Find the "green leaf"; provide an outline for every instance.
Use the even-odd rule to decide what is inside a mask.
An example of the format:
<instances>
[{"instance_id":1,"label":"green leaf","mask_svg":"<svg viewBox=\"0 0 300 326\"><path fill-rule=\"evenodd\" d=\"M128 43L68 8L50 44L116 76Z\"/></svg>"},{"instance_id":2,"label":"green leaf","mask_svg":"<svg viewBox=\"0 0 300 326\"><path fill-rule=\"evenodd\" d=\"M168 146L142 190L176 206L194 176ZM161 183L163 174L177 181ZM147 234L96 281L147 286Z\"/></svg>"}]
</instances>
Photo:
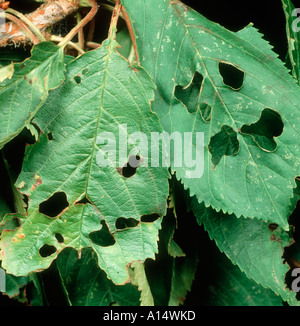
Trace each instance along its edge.
<instances>
[{"instance_id":1,"label":"green leaf","mask_svg":"<svg viewBox=\"0 0 300 326\"><path fill-rule=\"evenodd\" d=\"M14 74L4 79L0 85L0 148L20 133L23 128L29 123L41 105L47 98L49 90L57 87L63 81L65 68L64 65L64 56L63 49L50 42L44 42L33 47L31 57L27 59L23 62L14 64ZM11 65L0 69L8 69Z\"/></svg>"},{"instance_id":2,"label":"green leaf","mask_svg":"<svg viewBox=\"0 0 300 326\"><path fill-rule=\"evenodd\" d=\"M154 86L148 74L141 68L135 65L131 67L115 50L117 43L111 38L104 42L101 48L87 53L68 64L65 81L62 86L52 92L34 120L44 132L37 143L27 148L22 171L16 183L21 192L29 196L29 204L27 216L17 215L22 224L17 230L4 232L0 243L3 265L8 271L16 275L25 275L32 271L47 268L63 248L72 247L80 251L85 247L92 247L97 254L99 265L116 284L123 284L129 280L127 267L131 262L153 257L157 251L158 232L161 222L160 218L153 222L143 222L142 217L149 214L165 215L168 192L168 172L166 168L153 168L141 163L134 171L133 176L125 175L125 166L131 155L139 155L142 162L147 163L148 155L134 138L134 132L142 132L148 137L152 131L162 132L158 118L150 109ZM121 166L115 166L111 156L113 147L109 147L114 136L121 147L127 140L129 149L120 153ZM122 229L117 228L119 218L136 220L135 226ZM106 137L110 138L105 146L100 141ZM107 152L108 159L102 154Z\"/></svg>"},{"instance_id":3,"label":"green leaf","mask_svg":"<svg viewBox=\"0 0 300 326\"><path fill-rule=\"evenodd\" d=\"M284 12L286 19L286 31L288 42L288 54L290 62L292 67L292 71L293 75L299 83L300 73L300 33L299 35L300 28L298 15L299 9L295 8L291 0L281 0L282 2Z\"/></svg>"},{"instance_id":4,"label":"green leaf","mask_svg":"<svg viewBox=\"0 0 300 326\"><path fill-rule=\"evenodd\" d=\"M203 224L211 239L215 241L220 250L226 254L233 264L238 265L241 270L250 278L265 288L270 289L282 297L282 299L292 305L298 304L295 298L295 293L286 288L285 280L285 276L289 269L289 266L283 262L283 256L284 248L290 246L292 241L287 232L278 227L275 229L271 227L266 222L255 219L243 218L245 217L238 218L234 215L225 214L221 212L217 212L211 208L205 208L204 203L200 204L193 197L191 206L199 224Z\"/></svg>"},{"instance_id":5,"label":"green leaf","mask_svg":"<svg viewBox=\"0 0 300 326\"><path fill-rule=\"evenodd\" d=\"M168 306L176 306L184 304L185 299L188 292L191 291L192 284L194 280L195 275L198 263L198 258L194 255L189 255L186 257L178 257L174 259L173 271L172 278L171 288L169 301Z\"/></svg>"},{"instance_id":6,"label":"green leaf","mask_svg":"<svg viewBox=\"0 0 300 326\"><path fill-rule=\"evenodd\" d=\"M20 289L24 287L29 281L29 277L17 277L13 275L7 274L6 277L6 291L5 293L11 298L16 296L20 294Z\"/></svg>"},{"instance_id":7,"label":"green leaf","mask_svg":"<svg viewBox=\"0 0 300 326\"><path fill-rule=\"evenodd\" d=\"M300 113L299 109L300 95L299 89L294 80L268 44L251 24L237 33L231 32L219 25L208 20L179 1L161 0L140 0L136 1L122 0L134 28L141 63L149 72L157 86L156 98L152 108L160 117L163 128L169 133L178 132L182 135L186 132L193 132L193 161L187 155L192 151L189 146L181 153L187 162L181 166L176 165L177 156L171 164L172 170L176 175L199 201L225 212L234 213L237 217L248 216L271 221L288 230L287 214L295 185L294 179L299 173L299 129ZM274 139L277 146L264 149L261 145L256 133L244 133L240 130L245 126L250 126L260 121L263 110L271 110L275 115L279 115L284 127L280 135L276 134L278 124L276 119L276 130L271 128L269 123L262 132L263 139ZM219 153L215 159L211 152L213 147L209 145L224 128L231 128L231 137L223 140L227 143L234 140L234 147L226 151L215 142L213 152ZM201 142L197 143L196 133L204 134L204 149Z\"/></svg>"},{"instance_id":8,"label":"green leaf","mask_svg":"<svg viewBox=\"0 0 300 326\"><path fill-rule=\"evenodd\" d=\"M168 213L164 218L159 235L160 240L158 247L159 251L155 261L145 261L145 268L148 284L150 288L155 306L177 306L183 304L187 294L191 289L191 287L197 267L198 261L195 244L196 240L191 236L190 239L186 239L185 244L189 250L187 254L183 252L173 239L177 222L174 215L168 211ZM180 230L179 232L179 239L180 237Z\"/></svg>"},{"instance_id":9,"label":"green leaf","mask_svg":"<svg viewBox=\"0 0 300 326\"><path fill-rule=\"evenodd\" d=\"M20 296L20 300L24 302L23 293L21 293L21 289L25 287L25 285L27 285L30 280L30 278L28 277L17 277L13 275L5 273L5 292L3 292L4 294L9 296L11 298ZM1 267L1 262L0 264L0 269Z\"/></svg>"},{"instance_id":10,"label":"green leaf","mask_svg":"<svg viewBox=\"0 0 300 326\"><path fill-rule=\"evenodd\" d=\"M214 259L216 265L214 265L214 276L212 279L212 283L209 287L208 305L211 306L282 306L282 301L281 297L277 295L269 289L266 289L247 277L239 268L231 263L229 259L225 257L226 256L220 253Z\"/></svg>"},{"instance_id":11,"label":"green leaf","mask_svg":"<svg viewBox=\"0 0 300 326\"><path fill-rule=\"evenodd\" d=\"M172 277L174 269L174 258L169 254L170 248L170 243L173 237L175 228L175 218L173 214L168 210L167 215L163 219L162 225L159 234L158 252L154 260L146 260L145 265L145 270L147 279L151 292L153 298L154 306L167 306L169 301L171 291L172 281Z\"/></svg>"},{"instance_id":12,"label":"green leaf","mask_svg":"<svg viewBox=\"0 0 300 326\"><path fill-rule=\"evenodd\" d=\"M139 305L144 306L153 306L154 304L153 298L146 275L145 271L145 267L143 263L137 261L133 263L132 263L131 267L134 269L130 278L132 284L136 285L141 292L141 296L140 298L141 304Z\"/></svg>"},{"instance_id":13,"label":"green leaf","mask_svg":"<svg viewBox=\"0 0 300 326\"><path fill-rule=\"evenodd\" d=\"M122 284L128 281L128 276L127 267L128 263L138 260L142 261L149 257L154 258L154 254L157 250L158 230L160 227L160 219L153 223L141 223L136 227L114 232L114 244L109 244L92 241L90 234L96 231L101 231L101 216L94 206L87 204L85 205L77 204L72 206L63 214L59 217L53 219L41 214L37 212L30 215L27 219L23 220L23 224L14 231L3 231L2 235L1 244L2 262L3 266L8 272L17 276L26 275L30 272L47 268L56 257L60 251L66 247L72 247L80 251L83 247L92 247L97 254L99 266L107 273L108 277L118 284ZM45 250L54 248L54 252ZM103 234L98 235L103 239Z\"/></svg>"},{"instance_id":14,"label":"green leaf","mask_svg":"<svg viewBox=\"0 0 300 326\"><path fill-rule=\"evenodd\" d=\"M29 302L31 306L43 306L44 304L44 291L43 286L44 286L43 282L39 279L39 274L35 273L31 273L28 277L30 281L26 288L27 299L29 299Z\"/></svg>"},{"instance_id":15,"label":"green leaf","mask_svg":"<svg viewBox=\"0 0 300 326\"><path fill-rule=\"evenodd\" d=\"M215 166L219 164L220 161L224 155L229 156L235 155L238 153L239 149L239 142L237 139L237 135L236 133L231 127L224 125L219 133L218 133L212 137L208 146L208 150L209 149L212 156L212 162Z\"/></svg>"},{"instance_id":16,"label":"green leaf","mask_svg":"<svg viewBox=\"0 0 300 326\"><path fill-rule=\"evenodd\" d=\"M119 30L116 36L116 41L120 44L120 48L117 49L120 54L125 58L128 58L130 54L132 48L132 44L130 36L128 30L124 28L125 29Z\"/></svg>"},{"instance_id":17,"label":"green leaf","mask_svg":"<svg viewBox=\"0 0 300 326\"><path fill-rule=\"evenodd\" d=\"M14 72L14 68L13 63L10 64L5 66L1 68L0 69L0 83L1 83L6 79L11 79Z\"/></svg>"},{"instance_id":18,"label":"green leaf","mask_svg":"<svg viewBox=\"0 0 300 326\"><path fill-rule=\"evenodd\" d=\"M73 306L108 306L117 303L122 306L138 306L140 294L136 287L131 284L127 284L122 286L116 286L114 283L107 279L105 272L98 267L96 254L89 248L82 251L81 259L78 259L78 254L74 249L68 248L60 253L56 262L59 273L69 304Z\"/></svg>"},{"instance_id":19,"label":"green leaf","mask_svg":"<svg viewBox=\"0 0 300 326\"><path fill-rule=\"evenodd\" d=\"M296 178L296 184L297 186L298 187L294 188L293 198L292 196L290 210L289 215L291 215L294 211L296 212L297 203L300 199L300 177Z\"/></svg>"},{"instance_id":20,"label":"green leaf","mask_svg":"<svg viewBox=\"0 0 300 326\"><path fill-rule=\"evenodd\" d=\"M15 219L13 214L9 214L10 212L10 211L1 219L0 228L0 233L4 231L2 230L12 230L19 226L18 221Z\"/></svg>"}]
</instances>

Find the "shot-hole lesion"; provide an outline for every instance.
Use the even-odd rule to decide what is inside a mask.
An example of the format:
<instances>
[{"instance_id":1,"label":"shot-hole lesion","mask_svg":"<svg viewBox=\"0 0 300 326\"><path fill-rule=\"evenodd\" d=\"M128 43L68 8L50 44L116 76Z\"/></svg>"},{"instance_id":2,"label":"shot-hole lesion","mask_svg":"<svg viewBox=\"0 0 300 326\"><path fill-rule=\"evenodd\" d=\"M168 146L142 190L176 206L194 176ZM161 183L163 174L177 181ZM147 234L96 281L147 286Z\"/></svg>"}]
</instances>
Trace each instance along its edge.
<instances>
[{"instance_id":1,"label":"shot-hole lesion","mask_svg":"<svg viewBox=\"0 0 300 326\"><path fill-rule=\"evenodd\" d=\"M80 198L80 199L75 202L75 204L84 204L82 205L88 204L93 205L93 204L86 194L84 194L84 196Z\"/></svg>"},{"instance_id":2,"label":"shot-hole lesion","mask_svg":"<svg viewBox=\"0 0 300 326\"><path fill-rule=\"evenodd\" d=\"M106 247L114 245L116 241L115 240L115 239L110 232L108 227L105 221L103 220L100 222L101 226L102 226L100 230L91 232L88 236L91 241L96 245L103 246L101 247Z\"/></svg>"},{"instance_id":3,"label":"shot-hole lesion","mask_svg":"<svg viewBox=\"0 0 300 326\"><path fill-rule=\"evenodd\" d=\"M122 168L118 167L116 171L124 177L127 178L133 177L136 173L138 168L143 162L143 158L139 155L131 155L133 156L129 156L128 161Z\"/></svg>"},{"instance_id":4,"label":"shot-hole lesion","mask_svg":"<svg viewBox=\"0 0 300 326\"><path fill-rule=\"evenodd\" d=\"M64 243L64 238L61 233L55 233L55 237L59 244L60 242L60 244L63 243Z\"/></svg>"},{"instance_id":5,"label":"shot-hole lesion","mask_svg":"<svg viewBox=\"0 0 300 326\"><path fill-rule=\"evenodd\" d=\"M39 255L44 258L48 257L52 255L57 251L56 247L52 245L44 244L39 250Z\"/></svg>"},{"instance_id":6,"label":"shot-hole lesion","mask_svg":"<svg viewBox=\"0 0 300 326\"><path fill-rule=\"evenodd\" d=\"M65 210L65 209L69 207L69 203L65 192L56 192L46 200L39 204L39 213L40 213L47 216L52 218L61 215Z\"/></svg>"},{"instance_id":7,"label":"shot-hole lesion","mask_svg":"<svg viewBox=\"0 0 300 326\"><path fill-rule=\"evenodd\" d=\"M227 125L223 125L220 131L212 137L211 136L210 142L208 146L209 151L211 154L211 159L214 166L217 166L220 162L223 156L232 156L237 155L240 149L240 145L237 136L237 132L231 127Z\"/></svg>"},{"instance_id":8,"label":"shot-hole lesion","mask_svg":"<svg viewBox=\"0 0 300 326\"><path fill-rule=\"evenodd\" d=\"M277 144L275 138L281 135L284 129L284 125L280 114L274 110L270 108L265 108L261 113L259 120L252 124L248 125L243 125L240 130L243 134L251 135L253 139L256 144L263 150L267 152L273 152L277 149Z\"/></svg>"},{"instance_id":9,"label":"shot-hole lesion","mask_svg":"<svg viewBox=\"0 0 300 326\"><path fill-rule=\"evenodd\" d=\"M47 134L47 138L50 142L51 141L55 138L53 138L53 133L52 132L48 132Z\"/></svg>"},{"instance_id":10,"label":"shot-hole lesion","mask_svg":"<svg viewBox=\"0 0 300 326\"><path fill-rule=\"evenodd\" d=\"M115 223L116 229L121 230L128 228L132 228L137 226L139 222L135 219L133 218L129 218L119 217L116 221Z\"/></svg>"},{"instance_id":11,"label":"shot-hole lesion","mask_svg":"<svg viewBox=\"0 0 300 326\"><path fill-rule=\"evenodd\" d=\"M74 84L79 85L81 83L82 79L83 78L79 75L75 75L72 79L73 83L76 83Z\"/></svg>"},{"instance_id":12,"label":"shot-hole lesion","mask_svg":"<svg viewBox=\"0 0 300 326\"><path fill-rule=\"evenodd\" d=\"M141 222L148 223L152 223L156 221L156 220L160 218L160 215L155 213L151 214L149 214L141 216Z\"/></svg>"},{"instance_id":13,"label":"shot-hole lesion","mask_svg":"<svg viewBox=\"0 0 300 326\"><path fill-rule=\"evenodd\" d=\"M186 86L178 85L175 88L175 92L174 94L176 98L184 104L187 109L189 113L194 113L198 110L200 96L203 83L203 75L196 71L192 80L190 84Z\"/></svg>"},{"instance_id":14,"label":"shot-hole lesion","mask_svg":"<svg viewBox=\"0 0 300 326\"><path fill-rule=\"evenodd\" d=\"M245 76L245 72L233 64L231 63L221 61L218 66L220 75L221 75L223 79L223 83L231 88L236 91L241 89L244 83Z\"/></svg>"}]
</instances>

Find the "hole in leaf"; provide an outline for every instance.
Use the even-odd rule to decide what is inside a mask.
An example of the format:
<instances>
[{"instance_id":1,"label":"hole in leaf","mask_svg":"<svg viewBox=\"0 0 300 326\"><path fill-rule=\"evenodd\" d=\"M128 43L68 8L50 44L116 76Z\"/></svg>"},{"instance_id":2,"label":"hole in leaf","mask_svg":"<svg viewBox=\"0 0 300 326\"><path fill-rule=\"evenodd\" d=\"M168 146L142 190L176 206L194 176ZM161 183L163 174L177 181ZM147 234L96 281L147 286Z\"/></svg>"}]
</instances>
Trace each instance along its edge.
<instances>
[{"instance_id":1,"label":"hole in leaf","mask_svg":"<svg viewBox=\"0 0 300 326\"><path fill-rule=\"evenodd\" d=\"M81 82L81 77L78 75L77 75L73 77L73 79L76 84L80 84Z\"/></svg>"},{"instance_id":2,"label":"hole in leaf","mask_svg":"<svg viewBox=\"0 0 300 326\"><path fill-rule=\"evenodd\" d=\"M56 233L55 236L55 237L59 243L63 243L64 242L64 238L63 237L60 233Z\"/></svg>"},{"instance_id":3,"label":"hole in leaf","mask_svg":"<svg viewBox=\"0 0 300 326\"><path fill-rule=\"evenodd\" d=\"M266 151L271 152L275 151L277 147L277 143L275 142L274 137L277 137L281 135L283 130L284 126L283 122L279 113L271 109L268 108L263 110L260 119L256 123L249 125L245 125L241 127L241 132L252 136L254 140L260 148Z\"/></svg>"},{"instance_id":4,"label":"hole in leaf","mask_svg":"<svg viewBox=\"0 0 300 326\"><path fill-rule=\"evenodd\" d=\"M160 216L157 214L150 214L148 215L144 215L141 217L141 221L144 222L151 223L157 220Z\"/></svg>"},{"instance_id":5,"label":"hole in leaf","mask_svg":"<svg viewBox=\"0 0 300 326\"><path fill-rule=\"evenodd\" d=\"M88 196L84 196L84 197L75 203L76 204L92 204L91 201L86 197Z\"/></svg>"},{"instance_id":6,"label":"hole in leaf","mask_svg":"<svg viewBox=\"0 0 300 326\"><path fill-rule=\"evenodd\" d=\"M182 87L181 85L177 85L175 89L175 97L179 100L186 106L188 111L191 113L195 113L197 110L199 99L201 93L201 89L203 80L203 76L199 73L196 71L193 79L191 83L188 87Z\"/></svg>"},{"instance_id":7,"label":"hole in leaf","mask_svg":"<svg viewBox=\"0 0 300 326\"><path fill-rule=\"evenodd\" d=\"M20 222L17 217L13 217L9 219L8 219L4 221L3 219L0 224L0 229L5 230L13 230L20 226Z\"/></svg>"},{"instance_id":8,"label":"hole in leaf","mask_svg":"<svg viewBox=\"0 0 300 326\"><path fill-rule=\"evenodd\" d=\"M53 136L52 132L48 132L50 133L47 133L47 138L50 142L51 141L53 140Z\"/></svg>"},{"instance_id":9,"label":"hole in leaf","mask_svg":"<svg viewBox=\"0 0 300 326\"><path fill-rule=\"evenodd\" d=\"M243 85L245 72L244 74L244 72L233 65L228 63L220 62L219 65L219 71L223 79L223 83L228 86L236 90L240 89Z\"/></svg>"},{"instance_id":10,"label":"hole in leaf","mask_svg":"<svg viewBox=\"0 0 300 326\"><path fill-rule=\"evenodd\" d=\"M89 235L90 240L95 244L104 247L111 246L115 244L115 240L114 238L109 231L108 227L104 220L101 221L102 227L102 229L98 231L91 232Z\"/></svg>"},{"instance_id":11,"label":"hole in leaf","mask_svg":"<svg viewBox=\"0 0 300 326\"><path fill-rule=\"evenodd\" d=\"M55 193L49 198L45 201L40 204L39 207L39 211L40 213L50 217L55 217L62 213L64 209L68 207L69 205L66 195L64 192L59 192Z\"/></svg>"},{"instance_id":12,"label":"hole in leaf","mask_svg":"<svg viewBox=\"0 0 300 326\"><path fill-rule=\"evenodd\" d=\"M200 111L202 118L206 123L211 121L211 118L212 110L211 106L206 103L201 103L199 106Z\"/></svg>"},{"instance_id":13,"label":"hole in leaf","mask_svg":"<svg viewBox=\"0 0 300 326\"><path fill-rule=\"evenodd\" d=\"M131 166L133 168L137 168L141 162L142 159L141 158L139 155L134 155L136 156L130 156L128 160L128 164L127 165Z\"/></svg>"},{"instance_id":14,"label":"hole in leaf","mask_svg":"<svg viewBox=\"0 0 300 326\"><path fill-rule=\"evenodd\" d=\"M46 258L44 257L48 257L55 253L57 250L55 246L51 245L48 245L47 244L43 245L39 250L39 253L41 257Z\"/></svg>"},{"instance_id":15,"label":"hole in leaf","mask_svg":"<svg viewBox=\"0 0 300 326\"><path fill-rule=\"evenodd\" d=\"M139 222L133 218L125 218L121 217L116 220L115 225L117 229L122 229L135 227L137 226Z\"/></svg>"},{"instance_id":16,"label":"hole in leaf","mask_svg":"<svg viewBox=\"0 0 300 326\"><path fill-rule=\"evenodd\" d=\"M218 165L224 155L228 156L232 156L237 154L239 150L239 142L237 138L237 133L230 127L226 125L223 125L220 132L219 132L212 137L208 146L208 148L212 156L212 162L214 166Z\"/></svg>"},{"instance_id":17,"label":"hole in leaf","mask_svg":"<svg viewBox=\"0 0 300 326\"><path fill-rule=\"evenodd\" d=\"M125 165L122 169L121 173L125 178L129 178L131 177L135 174L137 169L139 165L142 161L142 158L138 155L134 155L136 156L130 156L127 163ZM119 170L118 171L119 173Z\"/></svg>"},{"instance_id":18,"label":"hole in leaf","mask_svg":"<svg viewBox=\"0 0 300 326\"><path fill-rule=\"evenodd\" d=\"M88 68L84 68L81 73L82 73L83 76L87 74L89 71L89 69Z\"/></svg>"},{"instance_id":19,"label":"hole in leaf","mask_svg":"<svg viewBox=\"0 0 300 326\"><path fill-rule=\"evenodd\" d=\"M275 231L278 227L278 224L274 223L270 223L268 226L268 227L271 231L271 232Z\"/></svg>"}]
</instances>

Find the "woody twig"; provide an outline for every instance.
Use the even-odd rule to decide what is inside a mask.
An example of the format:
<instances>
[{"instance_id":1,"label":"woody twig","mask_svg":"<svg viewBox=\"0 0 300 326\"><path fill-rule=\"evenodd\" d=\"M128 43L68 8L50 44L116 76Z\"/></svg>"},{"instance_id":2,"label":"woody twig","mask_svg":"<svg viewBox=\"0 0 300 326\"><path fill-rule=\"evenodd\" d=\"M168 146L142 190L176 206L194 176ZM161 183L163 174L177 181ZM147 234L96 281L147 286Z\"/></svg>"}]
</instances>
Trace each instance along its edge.
<instances>
[{"instance_id":1,"label":"woody twig","mask_svg":"<svg viewBox=\"0 0 300 326\"><path fill-rule=\"evenodd\" d=\"M49 39L50 35L47 36L46 29L51 26L60 21L77 10L81 4L79 0L48 0L34 11L31 13L24 16L40 31L44 38ZM4 47L10 45L20 46L21 45L29 45L35 42L28 36L28 33L24 32L24 25L17 23L13 21L10 21L5 24L5 32L0 33L0 47Z\"/></svg>"}]
</instances>

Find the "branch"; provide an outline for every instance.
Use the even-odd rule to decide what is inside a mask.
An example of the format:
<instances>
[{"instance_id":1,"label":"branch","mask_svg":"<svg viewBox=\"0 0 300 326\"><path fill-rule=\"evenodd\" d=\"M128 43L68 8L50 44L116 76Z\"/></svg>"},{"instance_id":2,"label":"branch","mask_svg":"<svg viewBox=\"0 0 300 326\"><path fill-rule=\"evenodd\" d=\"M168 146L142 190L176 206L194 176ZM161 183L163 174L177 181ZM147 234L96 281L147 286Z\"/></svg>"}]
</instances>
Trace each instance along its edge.
<instances>
[{"instance_id":1,"label":"branch","mask_svg":"<svg viewBox=\"0 0 300 326\"><path fill-rule=\"evenodd\" d=\"M8 13L6 13L6 18L10 20L20 28L27 37L31 40L33 44L37 44L39 41L29 28L28 28L26 24L25 24L18 18Z\"/></svg>"},{"instance_id":2,"label":"branch","mask_svg":"<svg viewBox=\"0 0 300 326\"><path fill-rule=\"evenodd\" d=\"M98 8L97 4L95 0L88 0L89 4L93 6L92 7L89 13L72 29L64 38L59 44L59 46L63 46L73 39L72 38L89 22L89 21L93 19L96 14L98 10Z\"/></svg>"},{"instance_id":3,"label":"branch","mask_svg":"<svg viewBox=\"0 0 300 326\"><path fill-rule=\"evenodd\" d=\"M25 16L30 20L32 24L38 28L43 34L45 37L45 30L49 27L63 19L74 12L79 8L80 4L80 0L48 0L33 12ZM5 24L5 32L0 33L0 47L4 47L10 45L27 45L31 44L31 40L25 35L19 25L13 22L9 22Z\"/></svg>"},{"instance_id":4,"label":"branch","mask_svg":"<svg viewBox=\"0 0 300 326\"><path fill-rule=\"evenodd\" d=\"M134 51L135 56L136 58L136 60L139 64L139 57L137 47L135 36L131 23L131 22L127 13L124 7L122 5L122 11L123 17L127 25L128 30L131 38Z\"/></svg>"}]
</instances>

